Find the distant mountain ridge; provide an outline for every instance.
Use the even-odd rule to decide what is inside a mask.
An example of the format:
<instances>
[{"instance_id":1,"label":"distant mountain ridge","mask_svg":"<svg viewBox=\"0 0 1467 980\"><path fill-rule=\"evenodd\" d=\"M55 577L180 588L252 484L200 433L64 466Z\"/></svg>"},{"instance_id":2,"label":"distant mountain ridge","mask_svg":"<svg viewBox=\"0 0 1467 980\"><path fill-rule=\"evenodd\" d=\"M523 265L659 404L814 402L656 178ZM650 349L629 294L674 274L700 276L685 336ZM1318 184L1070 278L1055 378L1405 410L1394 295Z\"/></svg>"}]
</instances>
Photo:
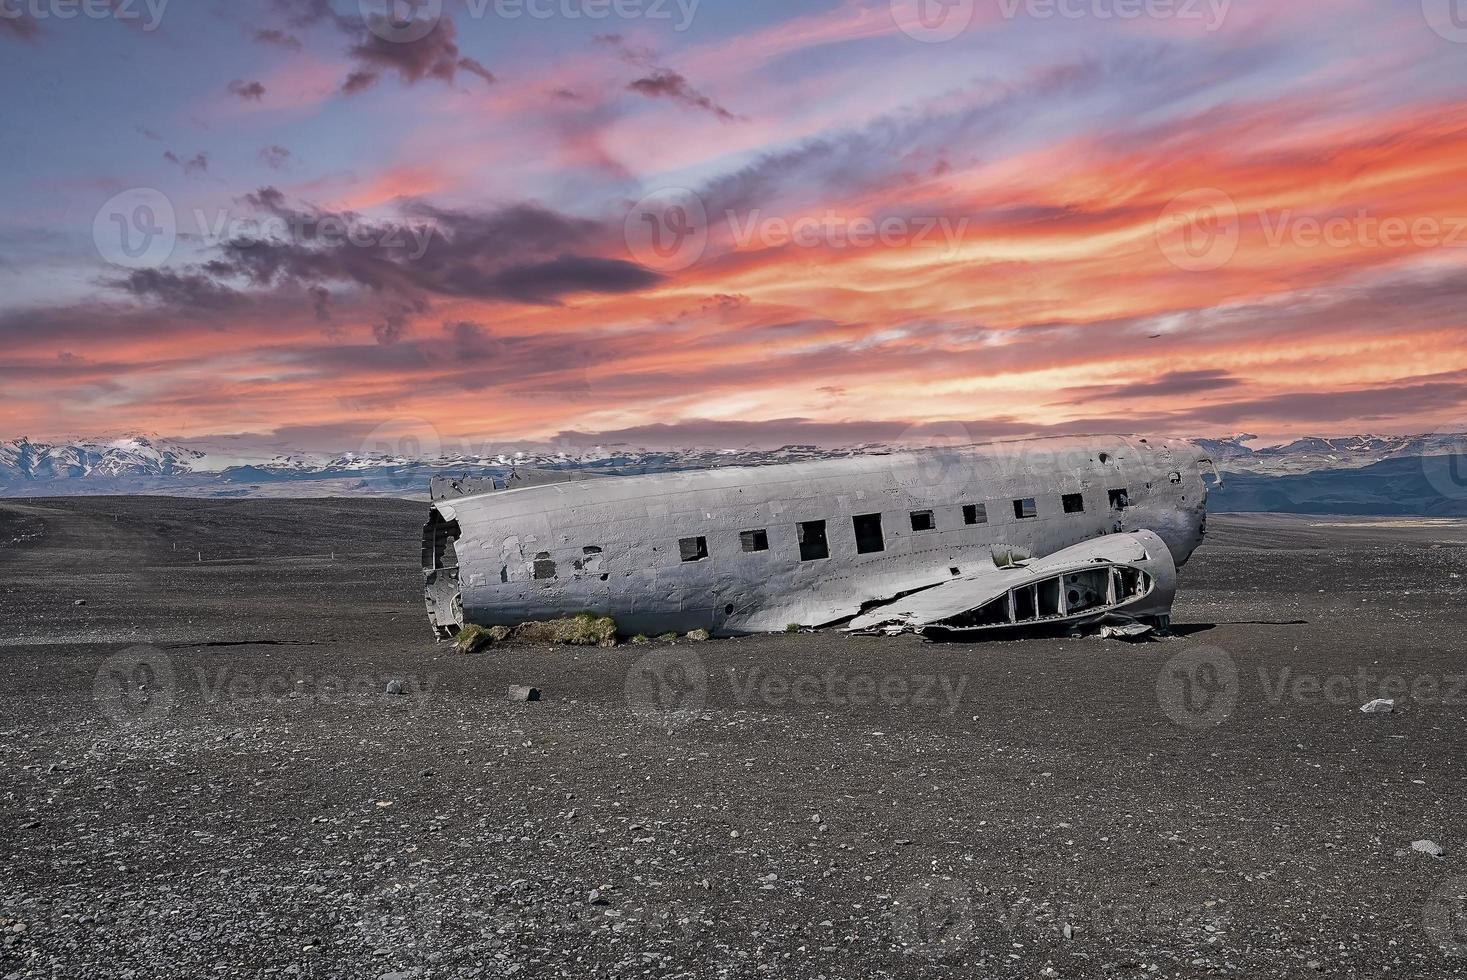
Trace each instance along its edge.
<instances>
[{"instance_id":1,"label":"distant mountain ridge","mask_svg":"<svg viewBox=\"0 0 1467 980\"><path fill-rule=\"evenodd\" d=\"M685 449L653 451L613 445L572 453L536 448L481 454L450 453L427 459L381 452L311 453L207 447L136 435L108 442L0 442L0 497L118 494L144 494L219 497L284 497L370 495L426 498L429 479L436 475L506 476L513 471L592 468L623 473L659 472L736 465L757 465L889 451L896 447L876 445L831 449L800 445L768 450ZM1210 450L1227 480L1223 490L1214 492L1213 509L1308 513L1467 516L1467 436L1442 434L1403 436L1364 435L1339 438L1306 437L1284 445L1255 447L1257 436L1242 434L1226 438L1196 440Z\"/></svg>"}]
</instances>

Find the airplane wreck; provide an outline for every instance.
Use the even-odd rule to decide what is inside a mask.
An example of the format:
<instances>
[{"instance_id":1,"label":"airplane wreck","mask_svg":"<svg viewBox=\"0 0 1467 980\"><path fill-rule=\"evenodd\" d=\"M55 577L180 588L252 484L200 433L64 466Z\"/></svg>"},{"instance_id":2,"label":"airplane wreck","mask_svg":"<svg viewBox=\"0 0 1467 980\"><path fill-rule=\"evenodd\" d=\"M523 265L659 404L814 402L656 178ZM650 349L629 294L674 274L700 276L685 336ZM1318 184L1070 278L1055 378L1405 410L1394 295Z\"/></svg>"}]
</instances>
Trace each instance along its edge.
<instances>
[{"instance_id":1,"label":"airplane wreck","mask_svg":"<svg viewBox=\"0 0 1467 980\"><path fill-rule=\"evenodd\" d=\"M511 625L592 611L613 617L625 633L657 634L702 629L725 636L783 631L793 625L863 632L917 632L933 638L972 638L998 631L1067 630L1111 624L1169 625L1179 568L1205 539L1209 475L1220 485L1220 474L1204 450L1191 443L1130 437L1031 440L803 462L625 476L562 472L509 478L436 479L423 547L426 608L438 636L450 637L466 624Z\"/></svg>"}]
</instances>

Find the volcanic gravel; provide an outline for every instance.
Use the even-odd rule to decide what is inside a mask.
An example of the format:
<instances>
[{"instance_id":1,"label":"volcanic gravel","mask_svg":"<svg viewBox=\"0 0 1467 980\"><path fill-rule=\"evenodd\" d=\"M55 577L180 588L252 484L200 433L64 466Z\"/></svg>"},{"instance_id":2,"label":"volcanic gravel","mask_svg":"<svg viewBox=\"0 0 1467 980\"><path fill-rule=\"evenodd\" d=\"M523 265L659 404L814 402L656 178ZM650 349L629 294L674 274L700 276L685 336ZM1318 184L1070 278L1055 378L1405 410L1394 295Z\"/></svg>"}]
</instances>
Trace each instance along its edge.
<instances>
[{"instance_id":1,"label":"volcanic gravel","mask_svg":"<svg viewBox=\"0 0 1467 980\"><path fill-rule=\"evenodd\" d=\"M417 591L422 505L396 501L203 501L151 497L0 501L0 748L4 777L0 807L0 978L413 977L1441 977L1467 974L1465 525L1214 515L1211 539L1183 571L1175 638L1138 644L1089 638L943 644L820 633L588 649L508 644L463 657L432 641ZM1361 714L1374 697L1394 698L1394 714ZM539 688L541 701L511 701L511 684Z\"/></svg>"}]
</instances>

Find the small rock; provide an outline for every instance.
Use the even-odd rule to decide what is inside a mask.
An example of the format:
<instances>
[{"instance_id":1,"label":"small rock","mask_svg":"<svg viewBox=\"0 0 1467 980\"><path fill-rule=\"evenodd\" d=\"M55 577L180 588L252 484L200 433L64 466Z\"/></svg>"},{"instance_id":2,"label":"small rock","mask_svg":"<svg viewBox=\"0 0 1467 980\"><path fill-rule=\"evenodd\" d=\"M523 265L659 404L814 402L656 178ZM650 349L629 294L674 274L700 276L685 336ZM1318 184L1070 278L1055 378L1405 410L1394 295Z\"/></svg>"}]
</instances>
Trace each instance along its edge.
<instances>
[{"instance_id":1,"label":"small rock","mask_svg":"<svg viewBox=\"0 0 1467 980\"><path fill-rule=\"evenodd\" d=\"M519 702L537 702L541 700L541 692L537 688L519 685L511 685L508 690L508 696L509 700Z\"/></svg>"},{"instance_id":2,"label":"small rock","mask_svg":"<svg viewBox=\"0 0 1467 980\"><path fill-rule=\"evenodd\" d=\"M741 834L738 830L732 830L729 835L731 839L736 839L740 838Z\"/></svg>"},{"instance_id":3,"label":"small rock","mask_svg":"<svg viewBox=\"0 0 1467 980\"><path fill-rule=\"evenodd\" d=\"M688 640L700 642L711 640L711 634L705 629L700 628L692 631L685 635Z\"/></svg>"},{"instance_id":4,"label":"small rock","mask_svg":"<svg viewBox=\"0 0 1467 980\"><path fill-rule=\"evenodd\" d=\"M1376 699L1367 703L1361 707L1360 712L1368 714L1394 713L1395 701L1388 699Z\"/></svg>"},{"instance_id":5,"label":"small rock","mask_svg":"<svg viewBox=\"0 0 1467 980\"><path fill-rule=\"evenodd\" d=\"M1444 849L1438 844L1430 840L1416 840L1411 845L1411 849L1416 852L1422 853L1436 859L1440 859L1444 857L1445 853Z\"/></svg>"},{"instance_id":6,"label":"small rock","mask_svg":"<svg viewBox=\"0 0 1467 980\"><path fill-rule=\"evenodd\" d=\"M78 599L73 602L74 606L78 607L87 606L87 600L83 599Z\"/></svg>"},{"instance_id":7,"label":"small rock","mask_svg":"<svg viewBox=\"0 0 1467 980\"><path fill-rule=\"evenodd\" d=\"M608 904L607 900L602 896L600 889L594 889L590 891L587 900L589 904L596 905L604 905Z\"/></svg>"},{"instance_id":8,"label":"small rock","mask_svg":"<svg viewBox=\"0 0 1467 980\"><path fill-rule=\"evenodd\" d=\"M393 679L386 685L386 695L402 696L405 692L405 686L403 681L399 679Z\"/></svg>"}]
</instances>

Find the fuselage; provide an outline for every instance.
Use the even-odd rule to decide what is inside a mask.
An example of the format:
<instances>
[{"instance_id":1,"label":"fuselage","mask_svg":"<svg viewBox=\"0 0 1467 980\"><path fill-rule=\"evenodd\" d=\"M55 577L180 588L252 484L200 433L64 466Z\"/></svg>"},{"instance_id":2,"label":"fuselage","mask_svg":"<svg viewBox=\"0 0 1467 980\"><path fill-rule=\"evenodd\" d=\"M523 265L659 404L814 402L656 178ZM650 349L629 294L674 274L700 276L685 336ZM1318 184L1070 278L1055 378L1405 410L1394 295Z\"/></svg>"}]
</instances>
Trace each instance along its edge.
<instances>
[{"instance_id":1,"label":"fuselage","mask_svg":"<svg viewBox=\"0 0 1467 980\"><path fill-rule=\"evenodd\" d=\"M612 615L625 633L685 632L700 627L722 635L776 631L793 624L825 626L854 616L874 600L891 598L995 562L995 554L1039 558L1090 539L1124 531L1151 530L1161 537L1180 566L1205 536L1206 453L1192 443L1111 436L1021 441L786 464L629 476L483 493L436 502L425 535L424 559L430 620L448 633L465 623L508 625L589 611Z\"/></svg>"}]
</instances>

